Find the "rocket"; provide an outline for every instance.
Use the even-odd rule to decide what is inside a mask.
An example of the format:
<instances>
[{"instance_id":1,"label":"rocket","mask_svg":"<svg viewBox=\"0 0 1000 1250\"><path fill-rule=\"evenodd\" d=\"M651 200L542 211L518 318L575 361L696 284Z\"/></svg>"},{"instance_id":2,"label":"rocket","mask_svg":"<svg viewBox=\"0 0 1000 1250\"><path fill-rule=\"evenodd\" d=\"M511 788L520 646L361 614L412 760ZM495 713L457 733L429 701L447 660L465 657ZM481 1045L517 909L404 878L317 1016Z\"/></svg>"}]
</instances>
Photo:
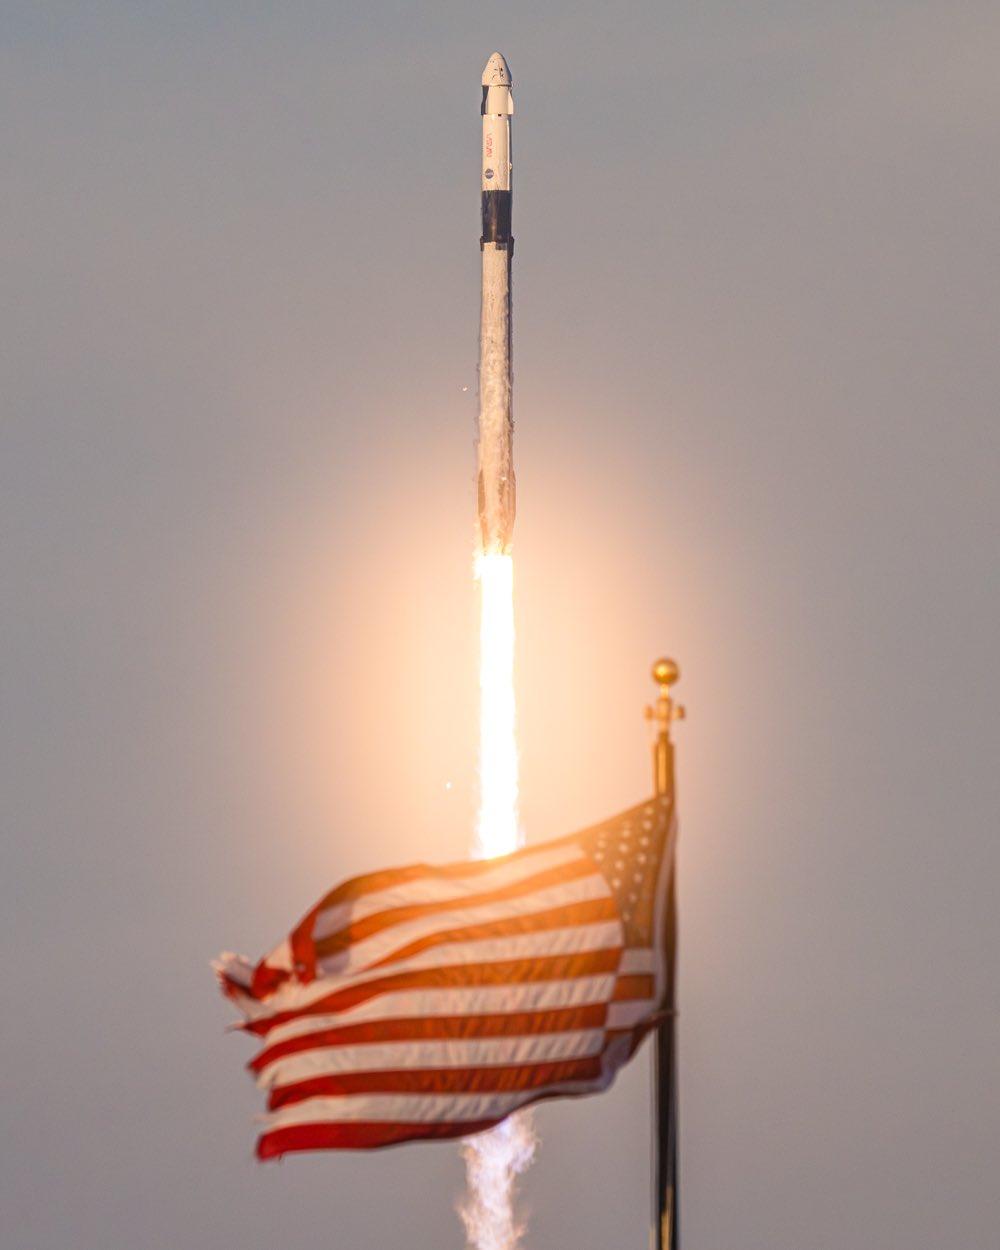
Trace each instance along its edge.
<instances>
[{"instance_id":1,"label":"rocket","mask_svg":"<svg viewBox=\"0 0 1000 1250\"><path fill-rule=\"evenodd\" d=\"M506 552L510 549L515 511L515 482L513 468L511 265L513 255L511 129L513 102L509 67L501 53L491 55L482 76L482 165L481 194L482 234L481 238L482 280L479 375L478 468L478 515L482 550L487 553Z\"/></svg>"}]
</instances>

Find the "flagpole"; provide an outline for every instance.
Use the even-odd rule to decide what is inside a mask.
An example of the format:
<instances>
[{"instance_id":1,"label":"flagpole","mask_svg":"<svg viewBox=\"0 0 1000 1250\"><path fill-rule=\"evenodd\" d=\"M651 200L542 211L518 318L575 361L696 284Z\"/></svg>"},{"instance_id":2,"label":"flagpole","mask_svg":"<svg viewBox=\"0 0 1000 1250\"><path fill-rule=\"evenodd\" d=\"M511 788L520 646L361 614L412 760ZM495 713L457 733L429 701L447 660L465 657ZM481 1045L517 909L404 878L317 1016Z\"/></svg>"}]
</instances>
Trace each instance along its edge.
<instances>
[{"instance_id":1,"label":"flagpole","mask_svg":"<svg viewBox=\"0 0 1000 1250\"><path fill-rule=\"evenodd\" d=\"M665 1019L655 1033L654 1067L653 1222L651 1233L651 1250L679 1250L678 1157L677 1123L678 1119L675 984L677 932L675 868L669 878L665 928L666 970ZM674 750L670 735L671 722L684 716L684 709L672 699L670 690L680 675L679 666L672 659L662 658L654 664L651 675L659 691L654 705L646 708L646 716L653 724L655 735L652 748L654 793L675 798Z\"/></svg>"}]
</instances>

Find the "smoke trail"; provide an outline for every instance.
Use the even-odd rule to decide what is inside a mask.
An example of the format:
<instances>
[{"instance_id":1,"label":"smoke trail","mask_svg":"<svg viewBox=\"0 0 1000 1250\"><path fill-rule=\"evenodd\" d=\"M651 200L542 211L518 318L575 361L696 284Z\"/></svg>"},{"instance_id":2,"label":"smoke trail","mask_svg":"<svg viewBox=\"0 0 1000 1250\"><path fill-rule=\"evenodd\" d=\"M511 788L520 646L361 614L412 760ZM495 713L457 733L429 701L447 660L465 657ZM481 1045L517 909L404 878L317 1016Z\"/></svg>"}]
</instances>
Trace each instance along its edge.
<instances>
[{"instance_id":1,"label":"smoke trail","mask_svg":"<svg viewBox=\"0 0 1000 1250\"><path fill-rule=\"evenodd\" d=\"M521 843L518 815L518 762L515 729L514 675L513 557L496 551L476 556L476 574L481 590L480 650L480 800L476 854L488 858L515 850ZM524 1231L514 1215L515 1184L532 1159L537 1144L530 1111L522 1111L488 1132L468 1139L463 1146L469 1192L459 1208L469 1244L477 1250L516 1250Z\"/></svg>"},{"instance_id":2,"label":"smoke trail","mask_svg":"<svg viewBox=\"0 0 1000 1250\"><path fill-rule=\"evenodd\" d=\"M478 501L482 550L488 554L509 550L515 514L515 479L513 465L511 302L511 253L491 246L483 249L480 343L478 438L479 497Z\"/></svg>"}]
</instances>

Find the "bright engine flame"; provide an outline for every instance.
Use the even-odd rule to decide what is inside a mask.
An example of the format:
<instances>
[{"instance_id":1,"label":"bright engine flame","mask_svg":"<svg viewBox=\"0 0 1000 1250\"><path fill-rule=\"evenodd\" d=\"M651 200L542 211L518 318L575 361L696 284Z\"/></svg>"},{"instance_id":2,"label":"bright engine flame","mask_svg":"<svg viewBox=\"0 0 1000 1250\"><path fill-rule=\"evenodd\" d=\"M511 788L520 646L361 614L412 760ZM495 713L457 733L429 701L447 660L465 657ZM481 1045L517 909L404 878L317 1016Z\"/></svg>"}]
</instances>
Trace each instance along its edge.
<instances>
[{"instance_id":1,"label":"bright engine flame","mask_svg":"<svg viewBox=\"0 0 1000 1250\"><path fill-rule=\"evenodd\" d=\"M521 841L518 818L518 761L515 730L515 701L513 679L514 637L513 594L513 559L508 553L479 553L476 560L476 575L481 588L480 655L480 801L476 852L480 857L489 858L516 850Z\"/></svg>"},{"instance_id":2,"label":"bright engine flame","mask_svg":"<svg viewBox=\"0 0 1000 1250\"><path fill-rule=\"evenodd\" d=\"M475 568L481 591L480 657L480 799L476 851L480 857L489 858L516 850L522 841L518 816L518 759L515 733L513 575L512 556L498 552L479 553ZM478 1250L516 1250L524 1230L514 1219L513 1198L516 1178L529 1167L537 1144L529 1111L519 1112L488 1132L468 1139L464 1145L469 1193L459 1208L470 1244Z\"/></svg>"}]
</instances>

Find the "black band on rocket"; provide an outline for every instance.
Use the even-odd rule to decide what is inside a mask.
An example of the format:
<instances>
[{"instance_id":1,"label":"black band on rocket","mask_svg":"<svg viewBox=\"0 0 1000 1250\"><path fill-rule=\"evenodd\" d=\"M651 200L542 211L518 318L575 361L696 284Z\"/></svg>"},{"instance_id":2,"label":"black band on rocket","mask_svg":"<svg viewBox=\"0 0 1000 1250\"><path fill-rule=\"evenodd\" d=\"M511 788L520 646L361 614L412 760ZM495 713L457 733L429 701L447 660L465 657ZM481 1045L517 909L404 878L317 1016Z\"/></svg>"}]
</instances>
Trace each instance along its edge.
<instances>
[{"instance_id":1,"label":"black band on rocket","mask_svg":"<svg viewBox=\"0 0 1000 1250\"><path fill-rule=\"evenodd\" d=\"M511 236L512 220L512 191L499 190L482 191L482 243L495 243L509 241Z\"/></svg>"}]
</instances>

